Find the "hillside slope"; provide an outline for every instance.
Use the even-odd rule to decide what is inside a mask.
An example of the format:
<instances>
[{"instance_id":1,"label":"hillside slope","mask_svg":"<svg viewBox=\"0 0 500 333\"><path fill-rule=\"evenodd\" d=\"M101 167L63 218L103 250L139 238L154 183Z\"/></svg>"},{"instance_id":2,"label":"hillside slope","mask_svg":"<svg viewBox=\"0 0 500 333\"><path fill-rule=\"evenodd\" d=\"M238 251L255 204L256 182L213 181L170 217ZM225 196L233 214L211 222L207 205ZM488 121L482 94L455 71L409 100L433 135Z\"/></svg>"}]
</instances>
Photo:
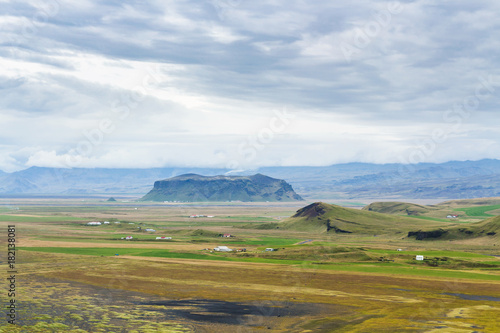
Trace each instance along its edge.
<instances>
[{"instance_id":1,"label":"hillside slope","mask_svg":"<svg viewBox=\"0 0 500 333\"><path fill-rule=\"evenodd\" d=\"M439 222L423 220L362 210L341 207L336 205L320 202L316 202L305 207L297 211L294 215L280 223L279 227L283 229L314 232L372 234L388 234L405 233L413 228L427 226L427 227L441 225Z\"/></svg>"},{"instance_id":2,"label":"hillside slope","mask_svg":"<svg viewBox=\"0 0 500 333\"><path fill-rule=\"evenodd\" d=\"M432 208L412 203L400 202L374 202L362 208L364 210L382 213L387 214L402 215L419 216L428 212Z\"/></svg>"},{"instance_id":3,"label":"hillside slope","mask_svg":"<svg viewBox=\"0 0 500 333\"><path fill-rule=\"evenodd\" d=\"M427 229L409 232L407 237L414 237L418 240L435 240L439 239L450 240L458 240L470 238L476 238L485 237L500 240L500 216L495 216L480 222L471 223L464 226L460 225L459 226L455 225L447 228L433 229Z\"/></svg>"},{"instance_id":4,"label":"hillside slope","mask_svg":"<svg viewBox=\"0 0 500 333\"><path fill-rule=\"evenodd\" d=\"M252 176L214 176L210 177L193 174L187 174L160 181L156 181L152 190L141 199L144 201L175 201L180 202L233 201L253 202L298 201L303 200L286 181L272 178L261 174L257 174Z\"/></svg>"}]
</instances>

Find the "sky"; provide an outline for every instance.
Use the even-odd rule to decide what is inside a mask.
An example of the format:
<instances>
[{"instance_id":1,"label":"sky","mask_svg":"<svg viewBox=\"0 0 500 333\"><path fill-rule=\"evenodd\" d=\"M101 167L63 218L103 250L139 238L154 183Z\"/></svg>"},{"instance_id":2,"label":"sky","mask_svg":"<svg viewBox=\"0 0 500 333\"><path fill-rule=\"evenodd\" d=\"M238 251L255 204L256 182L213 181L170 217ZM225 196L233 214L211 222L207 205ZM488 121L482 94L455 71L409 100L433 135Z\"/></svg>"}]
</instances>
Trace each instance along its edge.
<instances>
[{"instance_id":1,"label":"sky","mask_svg":"<svg viewBox=\"0 0 500 333\"><path fill-rule=\"evenodd\" d=\"M499 111L500 94L500 2L496 0L424 0L393 2L367 0L339 1L272 0L78 1L55 0L19 1L0 0L0 170L11 172L34 166L70 168L142 168L176 166L224 168L242 170L263 166L314 166L353 162L388 163L413 163L500 158Z\"/></svg>"}]
</instances>

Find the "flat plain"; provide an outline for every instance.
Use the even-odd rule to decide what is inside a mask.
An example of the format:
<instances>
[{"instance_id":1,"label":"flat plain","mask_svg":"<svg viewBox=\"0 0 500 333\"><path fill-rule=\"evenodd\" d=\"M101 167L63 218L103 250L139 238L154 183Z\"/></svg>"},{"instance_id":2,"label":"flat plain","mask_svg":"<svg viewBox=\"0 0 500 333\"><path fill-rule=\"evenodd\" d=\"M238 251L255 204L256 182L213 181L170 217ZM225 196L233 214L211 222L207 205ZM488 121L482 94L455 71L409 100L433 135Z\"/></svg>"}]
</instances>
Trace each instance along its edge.
<instances>
[{"instance_id":1,"label":"flat plain","mask_svg":"<svg viewBox=\"0 0 500 333\"><path fill-rule=\"evenodd\" d=\"M257 203L156 204L126 200L110 202L98 198L76 199L25 199L1 199L0 220L4 231L8 225L16 225L17 265L17 326L2 321L0 332L499 332L500 300L500 242L498 236L468 239L420 241L381 223L375 233L338 233L289 230L277 227L306 203ZM481 202L453 202L435 207L418 216L405 217L404 230L455 225L467 225L498 214L498 203L493 200ZM213 251L217 246L227 246L232 252ZM460 214L458 219L448 220L446 214ZM361 203L349 202L343 206L362 207ZM1 292L2 304L8 301L6 292ZM418 262L415 255L423 255L427 260ZM85 225L91 221L103 222L97 226ZM7 271L3 252L2 271ZM168 240L157 240L156 237L173 237Z\"/></svg>"}]
</instances>

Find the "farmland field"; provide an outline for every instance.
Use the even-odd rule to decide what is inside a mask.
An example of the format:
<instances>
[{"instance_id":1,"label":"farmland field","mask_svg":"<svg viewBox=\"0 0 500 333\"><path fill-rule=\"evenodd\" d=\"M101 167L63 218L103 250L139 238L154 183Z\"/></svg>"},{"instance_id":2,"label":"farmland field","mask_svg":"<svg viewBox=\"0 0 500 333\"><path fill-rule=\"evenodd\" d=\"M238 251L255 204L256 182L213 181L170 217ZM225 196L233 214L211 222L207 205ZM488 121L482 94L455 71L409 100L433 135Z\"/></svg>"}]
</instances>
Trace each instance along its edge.
<instances>
[{"instance_id":1,"label":"farmland field","mask_svg":"<svg viewBox=\"0 0 500 333\"><path fill-rule=\"evenodd\" d=\"M211 204L195 205L151 204L131 202L108 204L97 199L88 199L83 203L74 199L17 200L8 202L10 208L1 208L1 224L4 231L8 225L16 225L16 283L17 325L13 326L4 321L0 324L0 332L498 332L500 311L500 242L496 236L489 242L456 240L416 241L400 233L360 234L325 233L267 228L254 228L270 222L278 224L306 204ZM426 223L449 225L453 222L435 217L431 219L413 219L416 226ZM469 216L482 215L495 209L491 206L463 211ZM110 224L87 226L88 221L106 221ZM232 252L213 251L217 246L228 246ZM0 297L4 305L9 301L6 291ZM7 261L2 256L2 271L7 272ZM189 218L194 213L213 217ZM424 255L426 261L415 261L416 255ZM172 240L155 240L159 236L169 236Z\"/></svg>"},{"instance_id":2,"label":"farmland field","mask_svg":"<svg viewBox=\"0 0 500 333\"><path fill-rule=\"evenodd\" d=\"M488 217L495 216L492 214L488 214L488 212L500 209L500 205L490 205L488 206L482 206L466 208L458 208L454 210L457 211L461 211L465 212L468 216L475 217Z\"/></svg>"}]
</instances>

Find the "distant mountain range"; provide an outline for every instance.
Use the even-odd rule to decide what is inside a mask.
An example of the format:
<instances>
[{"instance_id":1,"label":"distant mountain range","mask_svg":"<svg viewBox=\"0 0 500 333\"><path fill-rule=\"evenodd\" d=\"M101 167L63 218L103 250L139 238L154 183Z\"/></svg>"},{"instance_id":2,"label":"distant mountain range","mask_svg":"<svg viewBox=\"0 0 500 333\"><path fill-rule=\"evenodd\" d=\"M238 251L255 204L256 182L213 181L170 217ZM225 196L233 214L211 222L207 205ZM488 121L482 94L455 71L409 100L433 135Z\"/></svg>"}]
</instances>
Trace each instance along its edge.
<instances>
[{"instance_id":1,"label":"distant mountain range","mask_svg":"<svg viewBox=\"0 0 500 333\"><path fill-rule=\"evenodd\" d=\"M426 163L409 165L393 164L347 163L321 167L265 167L243 172L231 172L230 175L249 175L257 173L284 180L291 184L297 193L307 200L324 199L380 198L430 198L459 199L500 196L500 160L487 159L478 161L456 161L438 164ZM142 196L150 190L155 181L189 173L211 176L227 174L230 170L209 168L163 168L141 169L107 169L103 168L87 169L82 168L66 169L32 167L26 170L10 173L0 173L0 194L77 194L81 195L100 194L130 194Z\"/></svg>"},{"instance_id":2,"label":"distant mountain range","mask_svg":"<svg viewBox=\"0 0 500 333\"><path fill-rule=\"evenodd\" d=\"M292 188L287 182L260 174L256 174L251 176L203 176L195 174L185 174L164 180L156 181L152 190L140 200L147 201L204 202L224 202L231 201L254 202L272 202L299 201L303 200L300 196L296 194Z\"/></svg>"}]
</instances>

